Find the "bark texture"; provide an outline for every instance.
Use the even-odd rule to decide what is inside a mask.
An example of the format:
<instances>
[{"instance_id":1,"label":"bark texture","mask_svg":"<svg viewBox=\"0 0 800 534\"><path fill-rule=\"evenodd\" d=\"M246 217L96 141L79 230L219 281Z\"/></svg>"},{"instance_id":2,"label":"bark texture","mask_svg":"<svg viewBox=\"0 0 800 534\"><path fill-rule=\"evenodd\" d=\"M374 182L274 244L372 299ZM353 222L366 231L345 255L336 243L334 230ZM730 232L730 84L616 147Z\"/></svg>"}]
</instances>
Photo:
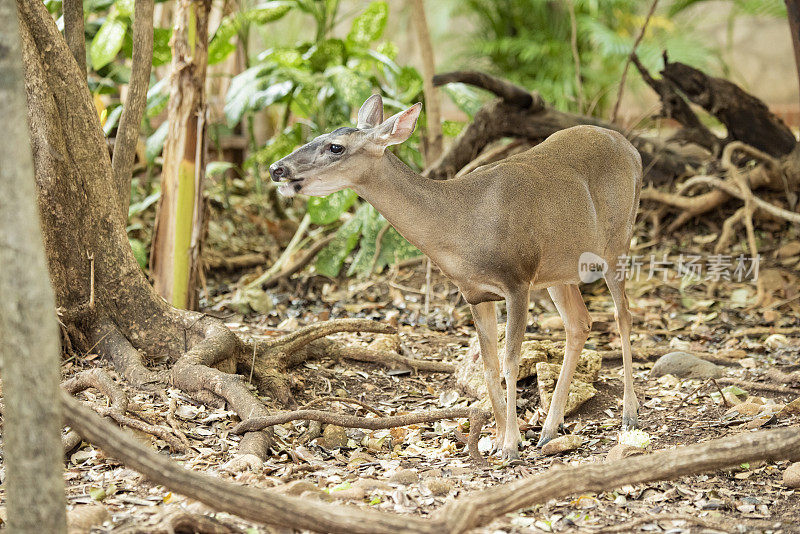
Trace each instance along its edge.
<instances>
[{"instance_id":1,"label":"bark texture","mask_svg":"<svg viewBox=\"0 0 800 534\"><path fill-rule=\"evenodd\" d=\"M81 71L85 74L87 70L85 39L83 0L62 0L63 7L64 29L65 38L70 50L78 65Z\"/></svg>"},{"instance_id":2,"label":"bark texture","mask_svg":"<svg viewBox=\"0 0 800 534\"><path fill-rule=\"evenodd\" d=\"M153 25L153 0L135 0L134 10L132 65L127 97L120 120L114 147L112 164L116 188L119 193L119 203L123 220L127 225L131 188L131 173L139 140L140 125L146 105L152 63L154 34Z\"/></svg>"},{"instance_id":3,"label":"bark texture","mask_svg":"<svg viewBox=\"0 0 800 534\"><path fill-rule=\"evenodd\" d=\"M202 192L205 173L206 114L205 81L207 67L208 17L211 5L211 0L180 0L177 5L172 41L172 63L170 77L170 97L168 111L169 126L163 154L162 187L152 245L150 266L156 291L170 303L178 308L195 309L197 304L196 288L200 266L199 261L204 209Z\"/></svg>"},{"instance_id":4,"label":"bark texture","mask_svg":"<svg viewBox=\"0 0 800 534\"><path fill-rule=\"evenodd\" d=\"M60 360L59 332L54 312L54 298L49 284L35 196L32 159L27 122L18 18L15 3L0 1L0 105L6 134L12 142L0 143L0 182L5 190L0 197L0 318L0 358L5 406L3 436L3 446L9 531L17 533L66 532L66 523L60 422L61 414L59 398Z\"/></svg>"}]
</instances>

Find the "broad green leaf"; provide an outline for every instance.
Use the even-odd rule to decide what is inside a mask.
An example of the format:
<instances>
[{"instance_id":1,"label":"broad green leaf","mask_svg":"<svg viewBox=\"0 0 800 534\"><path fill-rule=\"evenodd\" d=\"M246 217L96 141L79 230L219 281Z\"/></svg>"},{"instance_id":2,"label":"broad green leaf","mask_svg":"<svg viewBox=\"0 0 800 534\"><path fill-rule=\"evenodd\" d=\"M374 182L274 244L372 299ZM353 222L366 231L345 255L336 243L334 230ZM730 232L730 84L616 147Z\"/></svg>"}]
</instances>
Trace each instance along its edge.
<instances>
[{"instance_id":1,"label":"broad green leaf","mask_svg":"<svg viewBox=\"0 0 800 534\"><path fill-rule=\"evenodd\" d=\"M169 122L164 121L156 130L153 134L149 136L145 144L145 152L147 161L151 163L161 154L168 131Z\"/></svg>"},{"instance_id":2,"label":"broad green leaf","mask_svg":"<svg viewBox=\"0 0 800 534\"><path fill-rule=\"evenodd\" d=\"M315 262L315 269L319 274L333 278L338 276L345 259L357 244L362 223L363 211L367 209L368 204L364 204L356 213L353 217L343 224L337 232L333 240L319 253Z\"/></svg>"},{"instance_id":3,"label":"broad green leaf","mask_svg":"<svg viewBox=\"0 0 800 534\"><path fill-rule=\"evenodd\" d=\"M262 3L251 9L246 11L243 15L245 19L259 25L263 25L277 20L281 18L289 12L294 2L284 1L268 1Z\"/></svg>"},{"instance_id":4,"label":"broad green leaf","mask_svg":"<svg viewBox=\"0 0 800 534\"><path fill-rule=\"evenodd\" d=\"M341 65L344 61L346 50L344 42L339 39L327 39L311 47L302 57L308 60L311 66L314 71L321 72L331 65Z\"/></svg>"},{"instance_id":5,"label":"broad green leaf","mask_svg":"<svg viewBox=\"0 0 800 534\"><path fill-rule=\"evenodd\" d=\"M293 90L293 81L283 81L270 86L263 90L259 90L252 96L250 104L248 107L250 111L257 111L264 108L285 97Z\"/></svg>"},{"instance_id":6,"label":"broad green leaf","mask_svg":"<svg viewBox=\"0 0 800 534\"><path fill-rule=\"evenodd\" d=\"M119 52L123 44L124 38L127 28L125 23L114 17L108 17L95 35L90 46L89 53L93 69L96 71L105 66L113 60Z\"/></svg>"},{"instance_id":7,"label":"broad green leaf","mask_svg":"<svg viewBox=\"0 0 800 534\"><path fill-rule=\"evenodd\" d=\"M169 98L167 83L170 77L165 77L154 84L148 89L145 117L151 119L160 114L167 106Z\"/></svg>"},{"instance_id":8,"label":"broad green leaf","mask_svg":"<svg viewBox=\"0 0 800 534\"><path fill-rule=\"evenodd\" d=\"M383 268L399 262L408 259L421 255L421 252L404 238L391 226L384 234L381 243L380 251L375 266L377 272L381 272Z\"/></svg>"},{"instance_id":9,"label":"broad green leaf","mask_svg":"<svg viewBox=\"0 0 800 534\"><path fill-rule=\"evenodd\" d=\"M370 274L375 261L376 243L377 236L386 223L382 215L369 204L365 204L366 210L362 216L363 220L361 230L361 239L359 245L359 249L353 261L348 270L347 275L351 276L356 273L360 276L365 276Z\"/></svg>"},{"instance_id":10,"label":"broad green leaf","mask_svg":"<svg viewBox=\"0 0 800 534\"><path fill-rule=\"evenodd\" d=\"M160 191L156 191L156 192L149 195L139 202L133 203L129 206L129 211L128 215L131 217L143 212L149 207L159 200L160 196Z\"/></svg>"},{"instance_id":11,"label":"broad green leaf","mask_svg":"<svg viewBox=\"0 0 800 534\"><path fill-rule=\"evenodd\" d=\"M235 167L235 164L225 161L215 161L209 162L206 166L206 176L211 177L222 175L227 171Z\"/></svg>"},{"instance_id":12,"label":"broad green leaf","mask_svg":"<svg viewBox=\"0 0 800 534\"><path fill-rule=\"evenodd\" d=\"M365 77L344 66L340 65L328 69L325 74L329 78L337 96L356 109L372 94L372 86L369 80Z\"/></svg>"},{"instance_id":13,"label":"broad green leaf","mask_svg":"<svg viewBox=\"0 0 800 534\"><path fill-rule=\"evenodd\" d=\"M237 32L237 25L233 14L223 18L220 24L210 42L208 52L208 61L209 65L215 64L224 60L231 53L236 49L236 44L233 43L233 38Z\"/></svg>"},{"instance_id":14,"label":"broad green leaf","mask_svg":"<svg viewBox=\"0 0 800 534\"><path fill-rule=\"evenodd\" d=\"M250 68L232 78L226 97L226 102L224 108L226 117L230 126L237 124L248 109L255 95L266 82L263 78L265 74L269 71L269 67L265 65L260 65Z\"/></svg>"},{"instance_id":15,"label":"broad green leaf","mask_svg":"<svg viewBox=\"0 0 800 534\"><path fill-rule=\"evenodd\" d=\"M354 20L351 29L347 37L348 42L358 45L366 45L380 38L385 28L388 17L388 5L386 1L382 0L378 0L370 3L368 7L359 15Z\"/></svg>"},{"instance_id":16,"label":"broad green leaf","mask_svg":"<svg viewBox=\"0 0 800 534\"><path fill-rule=\"evenodd\" d=\"M313 224L324 225L330 224L338 220L340 216L350 208L355 201L357 197L356 193L349 189L345 189L323 197L312 197L308 200L307 211Z\"/></svg>"}]
</instances>

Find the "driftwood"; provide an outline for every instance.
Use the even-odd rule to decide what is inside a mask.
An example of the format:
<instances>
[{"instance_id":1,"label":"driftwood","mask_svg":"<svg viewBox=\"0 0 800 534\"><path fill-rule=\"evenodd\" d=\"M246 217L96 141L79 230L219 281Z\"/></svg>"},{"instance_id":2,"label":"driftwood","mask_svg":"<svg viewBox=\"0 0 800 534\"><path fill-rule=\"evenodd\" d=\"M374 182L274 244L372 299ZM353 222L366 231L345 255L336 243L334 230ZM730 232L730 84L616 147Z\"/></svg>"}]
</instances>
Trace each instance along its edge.
<instances>
[{"instance_id":1,"label":"driftwood","mask_svg":"<svg viewBox=\"0 0 800 534\"><path fill-rule=\"evenodd\" d=\"M190 471L149 449L64 393L62 399L65 421L86 439L155 482L221 511L228 512L250 520L288 528L337 533L390 533L399 532L439 534L464 532L489 523L497 517L547 501L582 492L610 490L623 485L671 479L759 460L795 460L800 458L800 432L794 427L742 434L702 443L606 463L593 463L572 467L553 468L542 474L466 495L451 502L430 519L386 513L289 496L231 483Z\"/></svg>"},{"instance_id":2,"label":"driftwood","mask_svg":"<svg viewBox=\"0 0 800 534\"><path fill-rule=\"evenodd\" d=\"M537 143L559 130L583 124L595 125L627 133L622 127L596 118L558 111L548 106L538 93L527 91L508 82L483 73L470 71L459 71L434 76L434 85L458 82L470 84L488 90L500 97L484 105L441 158L423 173L432 179L446 179L454 176L479 155L481 151L494 141L506 137L522 138ZM644 180L657 184L671 181L677 177L692 173L703 164L702 158L680 154L657 140L636 135L628 135L631 141L641 154L646 171Z\"/></svg>"}]
</instances>

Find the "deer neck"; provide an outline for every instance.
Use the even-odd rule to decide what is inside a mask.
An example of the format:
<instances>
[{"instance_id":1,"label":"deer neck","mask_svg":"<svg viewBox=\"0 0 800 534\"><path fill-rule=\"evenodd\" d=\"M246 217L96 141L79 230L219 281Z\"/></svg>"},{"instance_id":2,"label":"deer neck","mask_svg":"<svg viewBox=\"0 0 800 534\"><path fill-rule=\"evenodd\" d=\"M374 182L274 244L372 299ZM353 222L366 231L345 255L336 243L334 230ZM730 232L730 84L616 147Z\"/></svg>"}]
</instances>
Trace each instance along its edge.
<instances>
[{"instance_id":1,"label":"deer neck","mask_svg":"<svg viewBox=\"0 0 800 534\"><path fill-rule=\"evenodd\" d=\"M448 203L445 181L433 180L420 176L389 151L387 151L368 181L353 188L358 195L375 207L403 237L435 261L437 255L445 246L443 239L452 223L452 219L448 214Z\"/></svg>"}]
</instances>

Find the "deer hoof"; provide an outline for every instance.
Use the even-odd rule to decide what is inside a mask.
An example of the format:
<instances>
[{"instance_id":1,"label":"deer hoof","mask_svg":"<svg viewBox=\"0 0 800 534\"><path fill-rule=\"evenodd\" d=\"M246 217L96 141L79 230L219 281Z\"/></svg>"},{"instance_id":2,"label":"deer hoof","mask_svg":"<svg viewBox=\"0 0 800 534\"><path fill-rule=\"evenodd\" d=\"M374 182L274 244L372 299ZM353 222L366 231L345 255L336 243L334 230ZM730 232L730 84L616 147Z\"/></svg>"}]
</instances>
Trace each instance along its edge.
<instances>
[{"instance_id":1,"label":"deer hoof","mask_svg":"<svg viewBox=\"0 0 800 534\"><path fill-rule=\"evenodd\" d=\"M541 448L546 444L554 438L552 437L542 435L539 440L537 444L537 448Z\"/></svg>"},{"instance_id":2,"label":"deer hoof","mask_svg":"<svg viewBox=\"0 0 800 534\"><path fill-rule=\"evenodd\" d=\"M639 428L638 419L637 415L629 416L623 415L622 420L622 431L626 431L633 430Z\"/></svg>"},{"instance_id":3,"label":"deer hoof","mask_svg":"<svg viewBox=\"0 0 800 534\"><path fill-rule=\"evenodd\" d=\"M503 448L501 455L501 460L505 462L513 462L519 460L519 453L516 445L513 449Z\"/></svg>"}]
</instances>

